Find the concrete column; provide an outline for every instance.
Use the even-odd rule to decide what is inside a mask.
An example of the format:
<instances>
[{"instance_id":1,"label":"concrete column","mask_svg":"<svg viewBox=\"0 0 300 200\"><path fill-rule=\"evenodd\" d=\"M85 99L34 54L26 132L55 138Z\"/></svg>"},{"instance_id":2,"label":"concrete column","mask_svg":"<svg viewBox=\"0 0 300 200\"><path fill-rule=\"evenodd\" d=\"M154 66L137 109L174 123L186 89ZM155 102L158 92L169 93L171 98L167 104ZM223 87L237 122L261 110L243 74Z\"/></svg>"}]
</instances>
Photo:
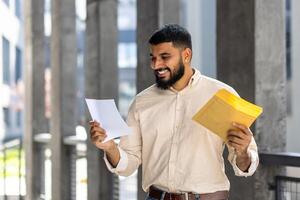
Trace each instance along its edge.
<instances>
[{"instance_id":1,"label":"concrete column","mask_svg":"<svg viewBox=\"0 0 300 200\"><path fill-rule=\"evenodd\" d=\"M150 67L149 50L148 40L150 36L153 31L159 28L159 0L155 0L149 1L143 0L141 1L137 1L137 36L136 40L137 44L137 57L136 80L136 87L137 93L148 87L154 83L154 75ZM142 188L142 167L139 167L138 172L138 199L145 199L146 195Z\"/></svg>"},{"instance_id":2,"label":"concrete column","mask_svg":"<svg viewBox=\"0 0 300 200\"><path fill-rule=\"evenodd\" d=\"M179 0L156 0L148 1L142 0L144 1L137 1L137 55L138 59L137 70L137 92L141 91L154 83L154 76L152 71L150 67L150 61L148 40L152 33L157 29L165 24L170 23L179 23Z\"/></svg>"},{"instance_id":3,"label":"concrete column","mask_svg":"<svg viewBox=\"0 0 300 200\"><path fill-rule=\"evenodd\" d=\"M137 59L136 84L137 92L141 91L154 83L154 76L152 71L150 67L150 63L148 39L154 30L158 29L159 25L159 0L155 0L149 1L141 0L143 1L137 1L137 36L136 41L137 39ZM139 187L141 186L139 182Z\"/></svg>"},{"instance_id":4,"label":"concrete column","mask_svg":"<svg viewBox=\"0 0 300 200\"><path fill-rule=\"evenodd\" d=\"M117 104L118 100L118 76L117 53L117 4L117 0L88 0L87 3L86 49L85 90L85 96L88 98L102 99L107 98L113 98ZM88 199L92 200L107 199L113 199L113 174L108 171L103 160L103 152L98 150L88 139L87 146L88 176ZM91 120L90 114L88 112L86 115L87 122ZM90 129L89 125L86 125L87 131Z\"/></svg>"},{"instance_id":5,"label":"concrete column","mask_svg":"<svg viewBox=\"0 0 300 200\"><path fill-rule=\"evenodd\" d=\"M41 153L39 145L34 142L34 136L39 133L47 132L45 113L45 103L44 98L45 94L44 85L44 71L45 67L44 52L44 0L28 0L24 2L25 10L25 77L25 124L24 146L25 148L26 172L26 199L30 200L35 199L39 199L39 196L42 190L41 185L42 185L41 168Z\"/></svg>"},{"instance_id":6,"label":"concrete column","mask_svg":"<svg viewBox=\"0 0 300 200\"><path fill-rule=\"evenodd\" d=\"M76 35L76 28L75 21L76 17L75 10L75 0L67 0L63 1L59 0L52 0L52 24L51 47L51 117L50 132L52 137L50 145L52 154L51 153L52 167L52 199L59 200L74 198L71 193L71 155L72 150L63 144L63 138L75 134L76 118L76 58L77 54Z\"/></svg>"},{"instance_id":7,"label":"concrete column","mask_svg":"<svg viewBox=\"0 0 300 200\"><path fill-rule=\"evenodd\" d=\"M154 0L150 1L142 0L138 0L137 3L137 70L136 83L137 93L148 87L154 83L154 76L153 72L150 67L150 53L149 49L148 40L152 33L157 29L165 24L170 23L177 23L178 25L180 19L179 14L179 10L180 4L179 0ZM141 169L139 169L138 178L138 199L144 199L146 195L141 186L142 184L142 180Z\"/></svg>"},{"instance_id":8,"label":"concrete column","mask_svg":"<svg viewBox=\"0 0 300 200\"><path fill-rule=\"evenodd\" d=\"M299 123L300 119L300 108L299 104L300 100L300 92L299 88L300 82L300 67L299 69L300 61L300 38L299 34L300 28L299 22L300 18L300 1L295 0L291 0L291 75L290 84L291 88L290 92L291 98L291 111L288 122L288 126L287 149L289 151L296 152L300 152L300 148L298 142L300 140L299 131L300 127Z\"/></svg>"},{"instance_id":9,"label":"concrete column","mask_svg":"<svg viewBox=\"0 0 300 200\"><path fill-rule=\"evenodd\" d=\"M253 1L225 0L217 0L217 77L235 88L243 98L256 103L264 108L264 113L257 121L255 125L252 129L260 151L272 152L285 150L286 132L286 101L285 42L285 5L283 0L259 0ZM242 178L233 177L232 171L229 172L231 184L231 199L241 199L249 200L254 199L263 200L274 199L274 192L270 191L269 187L274 181L274 176L280 173L281 169L273 167L260 166L254 177Z\"/></svg>"},{"instance_id":10,"label":"concrete column","mask_svg":"<svg viewBox=\"0 0 300 200\"><path fill-rule=\"evenodd\" d=\"M180 1L178 0L159 0L159 25L162 26L165 24L170 23L176 23L178 24L180 20Z\"/></svg>"}]
</instances>

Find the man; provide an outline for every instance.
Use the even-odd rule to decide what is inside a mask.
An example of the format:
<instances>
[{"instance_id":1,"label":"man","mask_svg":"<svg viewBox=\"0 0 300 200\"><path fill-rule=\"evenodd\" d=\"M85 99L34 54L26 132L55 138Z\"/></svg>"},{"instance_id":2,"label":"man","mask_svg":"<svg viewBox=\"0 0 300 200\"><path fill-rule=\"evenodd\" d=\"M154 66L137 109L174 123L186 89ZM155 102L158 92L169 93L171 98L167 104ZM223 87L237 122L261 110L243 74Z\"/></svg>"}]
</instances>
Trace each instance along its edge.
<instances>
[{"instance_id":1,"label":"man","mask_svg":"<svg viewBox=\"0 0 300 200\"><path fill-rule=\"evenodd\" d=\"M191 36L186 30L178 25L170 24L153 33L149 40L151 65L156 79L156 83L143 91L136 96L129 110L127 122L134 130L132 134L121 138L119 146L112 140L102 143L106 136L105 131L98 122L91 122L91 128L90 132L93 143L100 149L104 150L105 154L104 159L110 171L123 176L130 176L142 163L142 188L149 193L147 199L211 199L218 200L227 199L230 185L224 171L224 163L222 155L225 144L223 140L207 129L192 120L193 115L220 89L224 88L236 94L230 86L202 75L198 70L191 67L192 49ZM232 129L228 131L228 140L227 145L229 152L228 158L237 176L251 176L257 168L258 160L257 147L250 129L240 124L233 123Z\"/></svg>"}]
</instances>

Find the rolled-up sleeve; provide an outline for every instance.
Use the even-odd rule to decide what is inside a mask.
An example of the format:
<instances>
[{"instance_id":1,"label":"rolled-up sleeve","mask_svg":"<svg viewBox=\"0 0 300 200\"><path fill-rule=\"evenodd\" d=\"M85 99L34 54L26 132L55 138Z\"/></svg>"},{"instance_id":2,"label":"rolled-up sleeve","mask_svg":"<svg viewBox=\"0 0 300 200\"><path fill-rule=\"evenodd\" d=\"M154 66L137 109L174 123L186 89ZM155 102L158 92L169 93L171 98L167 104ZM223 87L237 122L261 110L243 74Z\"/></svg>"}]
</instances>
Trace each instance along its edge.
<instances>
[{"instance_id":1,"label":"rolled-up sleeve","mask_svg":"<svg viewBox=\"0 0 300 200\"><path fill-rule=\"evenodd\" d=\"M247 150L251 158L251 162L250 166L247 171L248 172L245 172L239 169L236 163L237 156L233 147L228 146L229 156L228 154L228 159L232 166L235 174L237 176L245 176L243 177L251 176L253 175L257 168L259 163L259 157L258 155L257 146L253 137L248 148L248 150Z\"/></svg>"},{"instance_id":2,"label":"rolled-up sleeve","mask_svg":"<svg viewBox=\"0 0 300 200\"><path fill-rule=\"evenodd\" d=\"M123 171L127 168L128 162L128 158L126 152L125 152L119 147L118 147L120 154L120 159L118 165L114 168L110 163L107 158L106 152L104 155L104 160L107 167L110 172L114 173L119 174L119 172Z\"/></svg>"},{"instance_id":3,"label":"rolled-up sleeve","mask_svg":"<svg viewBox=\"0 0 300 200\"><path fill-rule=\"evenodd\" d=\"M105 155L104 158L106 164L108 169L112 172L122 176L129 176L135 172L138 168L141 163L141 152L142 146L141 135L138 121L139 121L138 113L137 113L135 101L134 100L130 107L128 114L127 121L128 126L132 129L132 133L128 135L124 136L120 138L120 142L118 146L120 154L120 160L116 168L113 168L110 164Z\"/></svg>"}]
</instances>

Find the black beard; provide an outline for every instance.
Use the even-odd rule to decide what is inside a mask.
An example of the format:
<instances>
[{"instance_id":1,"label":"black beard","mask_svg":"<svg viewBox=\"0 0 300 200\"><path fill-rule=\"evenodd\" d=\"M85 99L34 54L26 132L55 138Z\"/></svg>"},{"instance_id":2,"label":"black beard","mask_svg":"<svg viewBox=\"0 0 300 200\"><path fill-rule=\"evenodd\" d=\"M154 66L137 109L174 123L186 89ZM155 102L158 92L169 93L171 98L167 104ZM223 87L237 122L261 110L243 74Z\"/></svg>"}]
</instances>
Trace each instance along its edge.
<instances>
[{"instance_id":1,"label":"black beard","mask_svg":"<svg viewBox=\"0 0 300 200\"><path fill-rule=\"evenodd\" d=\"M156 86L161 89L164 90L168 89L169 88L179 80L181 79L184 74L184 66L182 62L183 61L180 61L178 70L173 73L175 74L172 74L170 69L167 66L166 68L170 73L170 79L166 81L158 77L156 73L155 72L156 82Z\"/></svg>"}]
</instances>

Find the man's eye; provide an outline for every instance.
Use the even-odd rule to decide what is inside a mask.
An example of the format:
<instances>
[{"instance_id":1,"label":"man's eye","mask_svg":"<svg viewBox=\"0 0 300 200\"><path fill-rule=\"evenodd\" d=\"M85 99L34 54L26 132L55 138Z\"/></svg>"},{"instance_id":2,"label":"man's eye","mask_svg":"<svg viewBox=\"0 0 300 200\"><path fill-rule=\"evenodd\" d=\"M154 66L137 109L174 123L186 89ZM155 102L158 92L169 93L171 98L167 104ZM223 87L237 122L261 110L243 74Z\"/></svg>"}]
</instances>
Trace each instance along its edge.
<instances>
[{"instance_id":1,"label":"man's eye","mask_svg":"<svg viewBox=\"0 0 300 200\"><path fill-rule=\"evenodd\" d=\"M162 56L162 59L165 60L171 57L169 56Z\"/></svg>"}]
</instances>

